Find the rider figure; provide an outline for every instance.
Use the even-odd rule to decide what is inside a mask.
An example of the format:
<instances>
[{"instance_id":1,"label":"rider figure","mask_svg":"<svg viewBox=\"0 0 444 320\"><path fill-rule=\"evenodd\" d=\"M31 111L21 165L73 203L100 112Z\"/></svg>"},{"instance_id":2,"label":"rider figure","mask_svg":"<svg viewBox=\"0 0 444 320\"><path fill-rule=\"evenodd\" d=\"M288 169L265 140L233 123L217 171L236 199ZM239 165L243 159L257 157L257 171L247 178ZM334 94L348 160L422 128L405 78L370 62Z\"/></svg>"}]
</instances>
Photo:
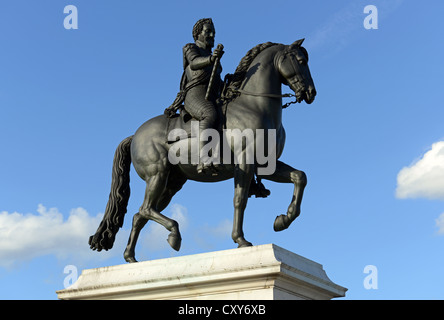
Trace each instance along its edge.
<instances>
[{"instance_id":1,"label":"rider figure","mask_svg":"<svg viewBox=\"0 0 444 320\"><path fill-rule=\"evenodd\" d=\"M185 110L195 119L199 121L199 130L218 127L218 111L215 103L216 99L220 97L223 87L223 82L220 77L222 70L220 63L218 63L207 101L206 97L214 64L214 63L220 59L225 52L217 47L212 53L211 49L214 47L215 29L211 18L197 20L192 32L195 43L189 43L184 46L183 51L183 62L184 72L182 76L180 87L180 91L172 105L165 109L165 115L171 118L182 105L183 102ZM267 197L271 192L263 186L259 178L257 181L253 178L250 187L249 196L254 195L257 197ZM205 158L201 158L197 167L198 174L208 169L212 171L216 169L212 163L205 162ZM199 151L205 146L205 141L200 141Z\"/></svg>"},{"instance_id":2,"label":"rider figure","mask_svg":"<svg viewBox=\"0 0 444 320\"><path fill-rule=\"evenodd\" d=\"M222 67L218 64L208 97L206 98L214 63L220 59L224 52L216 48L212 53L211 49L214 47L215 29L211 18L205 19L201 19L194 25L192 33L195 43L189 43L184 46L183 51L183 59L184 73L182 77L180 89L176 99L170 107L165 110L166 116L171 116L181 105L184 100L184 109L195 119L199 121L199 127L201 133L205 129L217 127L218 114L215 103L216 99L220 96L223 84L220 75L222 71ZM211 167L212 163L205 162L205 158L200 158L197 170L200 173ZM200 141L200 151L205 144L205 141Z\"/></svg>"}]
</instances>

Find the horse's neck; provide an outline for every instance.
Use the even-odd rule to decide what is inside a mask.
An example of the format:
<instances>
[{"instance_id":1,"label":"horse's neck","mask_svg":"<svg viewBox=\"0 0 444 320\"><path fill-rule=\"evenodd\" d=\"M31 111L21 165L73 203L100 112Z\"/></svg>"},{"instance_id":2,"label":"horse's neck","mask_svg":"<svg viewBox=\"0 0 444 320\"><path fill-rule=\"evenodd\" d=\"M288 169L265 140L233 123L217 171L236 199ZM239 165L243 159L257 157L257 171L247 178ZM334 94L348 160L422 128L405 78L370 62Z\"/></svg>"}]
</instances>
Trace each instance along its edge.
<instances>
[{"instance_id":1,"label":"horse's neck","mask_svg":"<svg viewBox=\"0 0 444 320\"><path fill-rule=\"evenodd\" d=\"M281 86L280 77L278 72L276 68L274 59L276 55L276 50L270 50L275 48L271 48L265 51L269 50L272 52L264 52L259 55L253 61L247 71L245 79L241 85L241 89L258 94L281 94Z\"/></svg>"},{"instance_id":2,"label":"horse's neck","mask_svg":"<svg viewBox=\"0 0 444 320\"><path fill-rule=\"evenodd\" d=\"M275 57L278 51L269 49L272 52L263 52L254 59L249 68L246 75L246 78L240 87L246 94L241 96L246 104L248 104L250 108L256 111L258 116L268 118L276 128L281 125L282 115L282 98L262 96L260 95L282 95L280 75L275 65ZM248 93L252 93L256 95L248 95Z\"/></svg>"}]
</instances>

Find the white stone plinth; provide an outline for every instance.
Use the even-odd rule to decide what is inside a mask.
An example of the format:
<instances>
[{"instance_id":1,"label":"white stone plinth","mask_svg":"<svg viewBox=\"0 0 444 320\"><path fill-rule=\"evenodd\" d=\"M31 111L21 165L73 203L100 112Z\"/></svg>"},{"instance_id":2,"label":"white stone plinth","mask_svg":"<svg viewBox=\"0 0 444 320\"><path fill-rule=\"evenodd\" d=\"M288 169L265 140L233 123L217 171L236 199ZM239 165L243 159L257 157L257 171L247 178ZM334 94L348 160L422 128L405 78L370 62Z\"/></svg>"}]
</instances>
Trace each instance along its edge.
<instances>
[{"instance_id":1,"label":"white stone plinth","mask_svg":"<svg viewBox=\"0 0 444 320\"><path fill-rule=\"evenodd\" d=\"M84 270L75 284L68 288L57 292L59 299L206 299L233 300L242 299L246 300L317 299L328 299L345 296L347 289L332 282L327 276L321 265L273 244L220 251L128 264Z\"/></svg>"}]
</instances>

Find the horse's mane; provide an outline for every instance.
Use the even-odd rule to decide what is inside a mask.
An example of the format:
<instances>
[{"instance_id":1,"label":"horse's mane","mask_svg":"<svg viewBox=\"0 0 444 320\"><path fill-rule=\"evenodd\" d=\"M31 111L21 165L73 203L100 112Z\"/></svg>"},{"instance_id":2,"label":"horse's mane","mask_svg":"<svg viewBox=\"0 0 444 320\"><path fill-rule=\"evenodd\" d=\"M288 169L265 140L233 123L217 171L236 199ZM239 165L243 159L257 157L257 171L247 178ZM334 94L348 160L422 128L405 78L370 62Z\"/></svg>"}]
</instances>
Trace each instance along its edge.
<instances>
[{"instance_id":1,"label":"horse's mane","mask_svg":"<svg viewBox=\"0 0 444 320\"><path fill-rule=\"evenodd\" d=\"M258 55L264 50L270 47L279 44L277 43L267 42L265 43L259 44L254 47L248 51L246 55L242 58L234 73L235 74L230 75L229 83L230 87L238 88L246 77L246 73L252 62L256 57Z\"/></svg>"}]
</instances>

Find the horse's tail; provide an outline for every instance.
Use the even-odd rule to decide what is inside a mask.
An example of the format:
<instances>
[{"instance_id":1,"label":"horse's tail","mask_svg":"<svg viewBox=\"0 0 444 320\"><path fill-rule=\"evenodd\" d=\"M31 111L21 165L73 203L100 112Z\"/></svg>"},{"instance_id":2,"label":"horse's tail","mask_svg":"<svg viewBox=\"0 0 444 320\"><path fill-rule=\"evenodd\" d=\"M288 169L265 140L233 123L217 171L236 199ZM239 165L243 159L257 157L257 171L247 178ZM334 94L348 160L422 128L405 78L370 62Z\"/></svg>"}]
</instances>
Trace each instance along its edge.
<instances>
[{"instance_id":1,"label":"horse's tail","mask_svg":"<svg viewBox=\"0 0 444 320\"><path fill-rule=\"evenodd\" d=\"M117 148L115 154L113 162L111 189L108 202L105 211L104 216L95 234L89 238L89 244L91 249L100 251L103 249L107 250L112 248L117 233L119 229L123 225L124 217L127 211L127 206L130 195L130 169L131 161L130 148L133 137L132 135L122 141Z\"/></svg>"}]
</instances>

